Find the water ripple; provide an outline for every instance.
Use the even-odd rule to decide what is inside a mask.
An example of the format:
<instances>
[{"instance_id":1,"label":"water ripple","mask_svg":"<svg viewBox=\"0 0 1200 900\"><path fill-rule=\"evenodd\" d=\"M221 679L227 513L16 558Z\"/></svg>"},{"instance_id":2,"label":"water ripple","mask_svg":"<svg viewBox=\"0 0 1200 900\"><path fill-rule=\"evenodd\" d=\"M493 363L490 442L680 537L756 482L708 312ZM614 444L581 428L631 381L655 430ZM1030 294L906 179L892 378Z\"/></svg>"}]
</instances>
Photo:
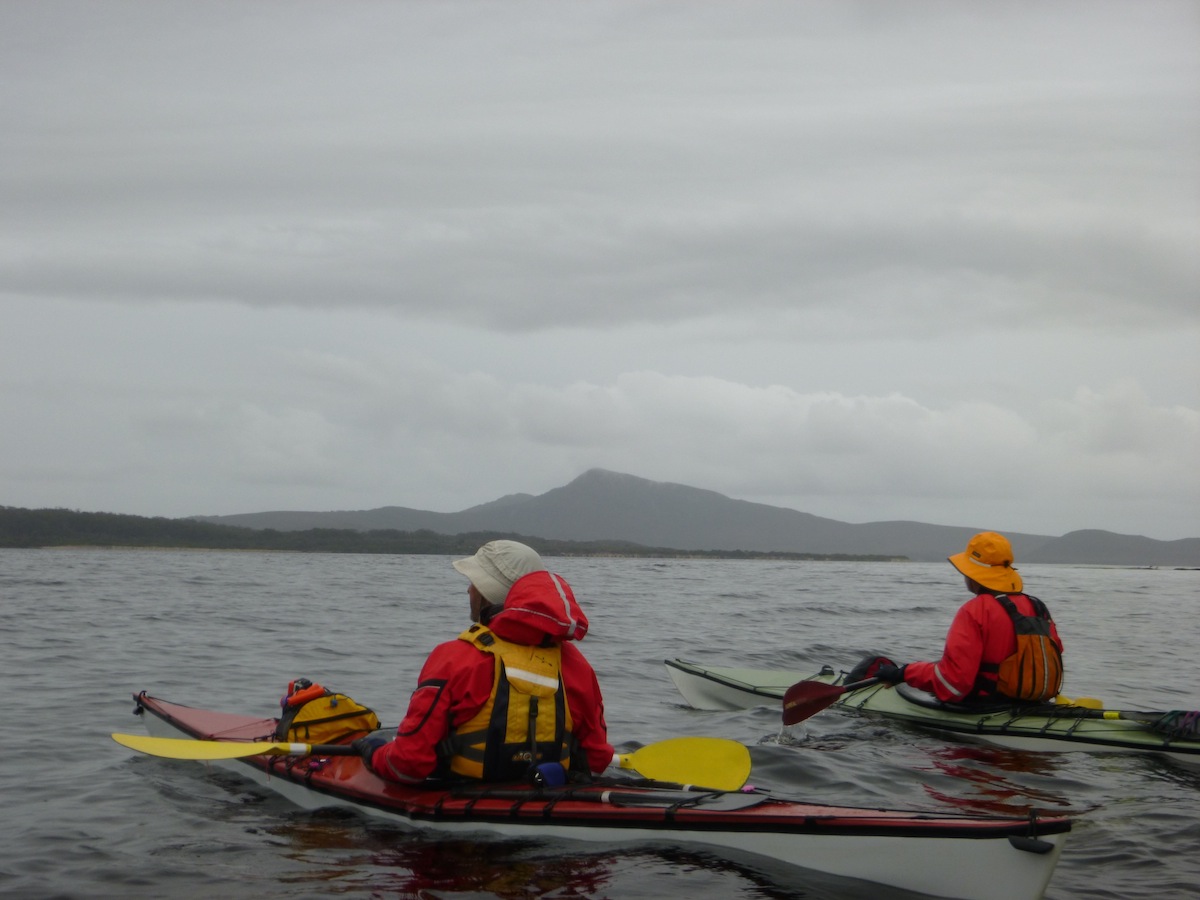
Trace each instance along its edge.
<instances>
[{"instance_id":1,"label":"water ripple","mask_svg":"<svg viewBox=\"0 0 1200 900\"><path fill-rule=\"evenodd\" d=\"M0 730L0 891L15 897L279 897L546 898L830 898L878 896L878 891L844 880L789 876L746 861L666 848L597 848L550 842L436 840L351 817L298 812L278 798L204 766L132 756L107 738L111 731L137 731L130 694L143 688L194 705L271 714L290 678L314 677L373 706L387 725L399 721L428 648L459 633L466 621L466 584L443 557L62 550L0 552L0 672L10 689L12 719L27 726ZM1186 897L1200 881L1200 772L1153 757L1025 754L963 744L834 709L784 731L776 705L728 713L703 713L682 705L661 663L676 655L721 664L813 671L825 663L844 670L878 648L900 661L935 657L962 590L946 565L557 559L551 564L571 581L592 622L584 650L600 675L613 743L629 747L680 734L710 734L750 745L754 782L802 799L838 804L981 812L1070 812L1077 822L1047 896L1053 899ZM1032 591L1051 604L1067 644L1068 685L1120 708L1197 708L1194 661L1197 573L1029 565L1022 570Z\"/></svg>"}]
</instances>

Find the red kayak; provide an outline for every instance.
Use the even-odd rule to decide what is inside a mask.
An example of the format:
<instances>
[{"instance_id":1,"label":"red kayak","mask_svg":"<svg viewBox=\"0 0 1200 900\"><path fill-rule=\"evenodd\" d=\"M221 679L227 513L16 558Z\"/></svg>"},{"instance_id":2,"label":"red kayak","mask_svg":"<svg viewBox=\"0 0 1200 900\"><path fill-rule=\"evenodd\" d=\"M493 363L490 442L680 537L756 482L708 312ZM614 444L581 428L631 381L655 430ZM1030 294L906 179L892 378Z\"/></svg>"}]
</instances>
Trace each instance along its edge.
<instances>
[{"instance_id":1,"label":"red kayak","mask_svg":"<svg viewBox=\"0 0 1200 900\"><path fill-rule=\"evenodd\" d=\"M888 885L933 896L1001 900L1042 897L1072 824L1062 816L994 817L808 804L780 798L762 790L708 791L643 780L601 779L593 783L550 788L521 783L499 784L429 782L417 788L380 780L354 755L293 756L265 753L213 762L254 779L304 808L349 807L410 827L457 834L482 832L511 837L613 842L666 842L717 848L728 856L765 858L799 868ZM272 741L278 720L192 708L139 693L133 698L151 736L241 743Z\"/></svg>"}]
</instances>

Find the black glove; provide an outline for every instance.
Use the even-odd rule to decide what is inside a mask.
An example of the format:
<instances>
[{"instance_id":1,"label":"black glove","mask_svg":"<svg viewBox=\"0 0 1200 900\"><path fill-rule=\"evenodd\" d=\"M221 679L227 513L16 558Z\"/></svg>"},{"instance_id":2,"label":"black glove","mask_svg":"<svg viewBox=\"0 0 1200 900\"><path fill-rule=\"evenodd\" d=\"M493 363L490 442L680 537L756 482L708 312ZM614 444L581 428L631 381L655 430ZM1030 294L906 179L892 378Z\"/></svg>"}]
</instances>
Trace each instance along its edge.
<instances>
[{"instance_id":1,"label":"black glove","mask_svg":"<svg viewBox=\"0 0 1200 900\"><path fill-rule=\"evenodd\" d=\"M357 739L350 745L363 759L368 768L371 768L371 760L375 751L389 742L387 739L375 736L368 736L368 737Z\"/></svg>"},{"instance_id":2,"label":"black glove","mask_svg":"<svg viewBox=\"0 0 1200 900\"><path fill-rule=\"evenodd\" d=\"M853 683L877 676L880 668L885 665L895 667L894 663L890 658L880 655L870 655L863 658L847 675L846 683Z\"/></svg>"},{"instance_id":3,"label":"black glove","mask_svg":"<svg viewBox=\"0 0 1200 900\"><path fill-rule=\"evenodd\" d=\"M905 675L906 665L898 666L892 663L888 662L880 665L874 674L881 681L892 684L903 683Z\"/></svg>"}]
</instances>

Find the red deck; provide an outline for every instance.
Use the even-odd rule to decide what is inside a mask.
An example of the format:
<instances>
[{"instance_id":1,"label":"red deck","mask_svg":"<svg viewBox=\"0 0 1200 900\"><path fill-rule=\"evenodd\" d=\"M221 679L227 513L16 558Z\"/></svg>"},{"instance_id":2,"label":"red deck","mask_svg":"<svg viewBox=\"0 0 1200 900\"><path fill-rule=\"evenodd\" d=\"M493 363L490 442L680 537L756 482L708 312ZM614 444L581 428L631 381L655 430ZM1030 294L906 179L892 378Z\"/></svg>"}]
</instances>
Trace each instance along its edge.
<instances>
[{"instance_id":1,"label":"red deck","mask_svg":"<svg viewBox=\"0 0 1200 900\"><path fill-rule=\"evenodd\" d=\"M524 784L408 787L385 782L367 770L356 756L312 757L253 756L242 760L248 765L340 799L402 815L415 821L459 819L478 821L551 820L557 825L652 827L669 823L670 830L735 830L796 833L995 838L1003 834L1024 837L1070 831L1070 821L1062 817L1038 818L1033 829L1028 819L965 816L808 804L776 799L766 794L717 795L669 790L669 786L608 782L540 792ZM141 708L189 736L201 739L246 742L272 740L276 720L192 708L142 694L134 696Z\"/></svg>"}]
</instances>

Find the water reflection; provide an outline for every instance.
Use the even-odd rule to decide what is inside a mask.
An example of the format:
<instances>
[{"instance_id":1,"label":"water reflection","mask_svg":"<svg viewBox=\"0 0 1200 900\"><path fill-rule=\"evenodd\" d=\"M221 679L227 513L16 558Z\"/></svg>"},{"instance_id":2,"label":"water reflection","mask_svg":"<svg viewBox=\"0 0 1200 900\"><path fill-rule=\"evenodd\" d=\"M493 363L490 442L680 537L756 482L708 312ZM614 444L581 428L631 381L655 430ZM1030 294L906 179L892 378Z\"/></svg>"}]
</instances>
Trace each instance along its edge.
<instances>
[{"instance_id":1,"label":"water reflection","mask_svg":"<svg viewBox=\"0 0 1200 900\"><path fill-rule=\"evenodd\" d=\"M1024 752L993 747L949 745L928 750L928 764L913 766L921 775L926 794L940 802L967 812L1021 815L1030 808L1063 812L1072 805L1061 789L1067 786L1058 779L1058 762L1054 755ZM1058 781L1059 789L1044 782Z\"/></svg>"},{"instance_id":2,"label":"water reflection","mask_svg":"<svg viewBox=\"0 0 1200 900\"><path fill-rule=\"evenodd\" d=\"M310 890L320 896L363 896L409 900L549 900L576 898L626 900L639 897L687 896L692 900L871 900L879 896L880 886L791 868L784 870L765 862L732 859L714 852L663 845L583 845L566 842L435 836L425 832L412 832L365 820L352 812L332 810L295 814L265 830L284 844L284 855L301 865L301 871L282 875L279 881ZM916 898L922 895L892 891L889 898Z\"/></svg>"}]
</instances>

